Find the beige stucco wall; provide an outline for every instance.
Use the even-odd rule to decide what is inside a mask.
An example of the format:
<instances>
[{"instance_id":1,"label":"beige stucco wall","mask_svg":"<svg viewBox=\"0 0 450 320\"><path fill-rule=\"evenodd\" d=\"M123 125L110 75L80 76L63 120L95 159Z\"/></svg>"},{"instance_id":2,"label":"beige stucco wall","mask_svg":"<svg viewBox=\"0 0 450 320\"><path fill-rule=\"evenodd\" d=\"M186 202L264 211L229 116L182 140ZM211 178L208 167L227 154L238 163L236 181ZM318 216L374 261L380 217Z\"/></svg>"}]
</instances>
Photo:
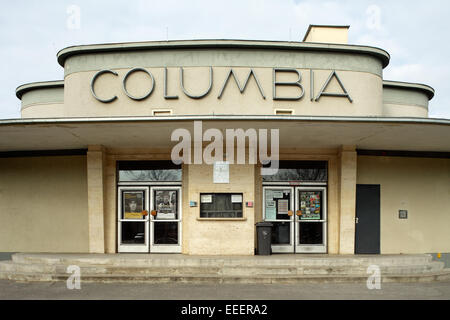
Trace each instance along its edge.
<instances>
[{"instance_id":1,"label":"beige stucco wall","mask_svg":"<svg viewBox=\"0 0 450 320\"><path fill-rule=\"evenodd\" d=\"M56 117L63 117L65 109L64 108L64 87L56 88L44 88L37 88L26 92L22 95L21 100L21 114L22 118L40 118L47 117L51 118Z\"/></svg>"},{"instance_id":2,"label":"beige stucco wall","mask_svg":"<svg viewBox=\"0 0 450 320\"><path fill-rule=\"evenodd\" d=\"M424 91L401 88L383 87L383 116L392 117L428 117L428 111L429 99Z\"/></svg>"},{"instance_id":3,"label":"beige stucco wall","mask_svg":"<svg viewBox=\"0 0 450 320\"><path fill-rule=\"evenodd\" d=\"M367 72L345 71L336 71L343 84L353 100L353 104L345 97L331 97L323 96L317 101L311 101L310 69L298 69L302 74L302 82L304 89L303 99L296 101L285 101L273 100L272 85L272 68L256 67L252 68L257 77L266 98L264 99L253 77L249 80L245 93L241 94L233 78L230 78L221 98L218 97L231 67L213 67L213 84L210 93L202 99L193 99L186 96L180 88L179 68L168 68L168 78L167 95L178 96L178 99L164 99L164 67L158 68L146 68L155 78L155 89L149 97L141 101L131 100L122 90L122 81L125 75L131 69L113 69L119 75L106 74L99 77L94 88L100 98L105 99L117 96L116 100L110 103L103 103L96 100L90 92L90 82L96 71L77 72L66 76L64 97L65 105L65 116L151 116L153 110L171 110L173 115L224 114L249 114L253 115L264 114L274 115L276 109L292 109L294 115L323 115L382 116L382 80L379 75ZM191 95L198 95L206 91L209 85L209 67L185 67L185 88ZM151 87L151 80L144 72L137 72L128 77L127 86L130 94L143 97ZM314 70L314 83L313 98L317 96L333 70ZM301 92L298 87L289 87L277 86L277 95L281 97L296 96ZM243 86L251 67L233 67L241 85ZM293 73L277 73L277 81L297 81L297 75ZM336 79L332 79L325 92L343 93Z\"/></svg>"},{"instance_id":4,"label":"beige stucco wall","mask_svg":"<svg viewBox=\"0 0 450 320\"><path fill-rule=\"evenodd\" d=\"M450 252L450 159L411 158L397 157L382 157L358 156L357 184L381 184L381 254ZM402 220L397 217L400 209L408 210L408 219Z\"/></svg>"},{"instance_id":5,"label":"beige stucco wall","mask_svg":"<svg viewBox=\"0 0 450 320\"><path fill-rule=\"evenodd\" d=\"M194 255L225 255L229 254L238 255L254 255L254 231L255 225L254 208L249 208L245 206L245 202L250 201L255 201L255 191L254 178L256 166L252 165L230 165L230 179L228 184L213 184L213 165L189 165L188 178L189 188L188 193L183 195L183 201L196 201L200 205L200 193L230 192L235 193L243 193L243 219L200 219L200 207L189 207L183 212L184 218L183 228L184 238L189 240L184 242L183 253Z\"/></svg>"},{"instance_id":6,"label":"beige stucco wall","mask_svg":"<svg viewBox=\"0 0 450 320\"><path fill-rule=\"evenodd\" d=\"M11 251L36 252L88 252L87 184L86 179L86 156L54 156L51 157L0 158L0 251L7 252Z\"/></svg>"},{"instance_id":7,"label":"beige stucco wall","mask_svg":"<svg viewBox=\"0 0 450 320\"><path fill-rule=\"evenodd\" d=\"M43 103L41 104L34 104L26 106L21 109L21 118L57 118L64 117L65 113L64 104L62 103Z\"/></svg>"},{"instance_id":8,"label":"beige stucco wall","mask_svg":"<svg viewBox=\"0 0 450 320\"><path fill-rule=\"evenodd\" d=\"M424 107L411 105L398 104L384 103L383 110L383 116L388 117L416 117L427 118L428 116L428 109Z\"/></svg>"},{"instance_id":9,"label":"beige stucco wall","mask_svg":"<svg viewBox=\"0 0 450 320\"><path fill-rule=\"evenodd\" d=\"M348 44L348 27L326 26L311 26L311 27L304 41L306 42L327 43L333 43Z\"/></svg>"}]
</instances>

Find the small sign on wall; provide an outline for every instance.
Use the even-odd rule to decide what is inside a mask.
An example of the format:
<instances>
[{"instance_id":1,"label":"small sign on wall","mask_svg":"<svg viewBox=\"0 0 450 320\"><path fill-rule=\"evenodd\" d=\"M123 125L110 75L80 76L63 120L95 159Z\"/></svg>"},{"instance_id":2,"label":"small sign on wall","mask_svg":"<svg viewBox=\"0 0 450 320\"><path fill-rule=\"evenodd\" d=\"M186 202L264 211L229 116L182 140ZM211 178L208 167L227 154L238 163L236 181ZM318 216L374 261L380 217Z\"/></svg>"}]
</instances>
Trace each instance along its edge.
<instances>
[{"instance_id":1,"label":"small sign on wall","mask_svg":"<svg viewBox=\"0 0 450 320\"><path fill-rule=\"evenodd\" d=\"M213 167L213 183L229 183L229 162L225 161L215 161Z\"/></svg>"},{"instance_id":2,"label":"small sign on wall","mask_svg":"<svg viewBox=\"0 0 450 320\"><path fill-rule=\"evenodd\" d=\"M192 207L197 207L197 202L195 201L189 201L189 206Z\"/></svg>"},{"instance_id":3,"label":"small sign on wall","mask_svg":"<svg viewBox=\"0 0 450 320\"><path fill-rule=\"evenodd\" d=\"M406 210L399 210L399 219L408 219L408 211Z\"/></svg>"},{"instance_id":4,"label":"small sign on wall","mask_svg":"<svg viewBox=\"0 0 450 320\"><path fill-rule=\"evenodd\" d=\"M231 198L231 202L234 203L242 203L242 195L238 194L239 195L232 195Z\"/></svg>"},{"instance_id":5,"label":"small sign on wall","mask_svg":"<svg viewBox=\"0 0 450 320\"><path fill-rule=\"evenodd\" d=\"M212 203L212 196L211 194L207 194L205 195L201 195L201 203Z\"/></svg>"}]
</instances>

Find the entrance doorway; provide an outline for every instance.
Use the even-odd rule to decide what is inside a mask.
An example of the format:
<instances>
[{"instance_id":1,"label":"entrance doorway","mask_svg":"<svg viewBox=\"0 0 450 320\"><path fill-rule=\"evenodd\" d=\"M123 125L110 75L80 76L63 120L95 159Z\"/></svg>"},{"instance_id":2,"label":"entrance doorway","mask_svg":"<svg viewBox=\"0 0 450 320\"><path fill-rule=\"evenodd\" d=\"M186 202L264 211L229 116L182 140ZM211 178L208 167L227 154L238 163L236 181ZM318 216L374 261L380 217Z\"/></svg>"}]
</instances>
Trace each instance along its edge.
<instances>
[{"instance_id":1,"label":"entrance doorway","mask_svg":"<svg viewBox=\"0 0 450 320\"><path fill-rule=\"evenodd\" d=\"M177 186L118 186L118 252L142 252L165 253L181 253L182 212L181 203L181 187Z\"/></svg>"},{"instance_id":2,"label":"entrance doorway","mask_svg":"<svg viewBox=\"0 0 450 320\"><path fill-rule=\"evenodd\" d=\"M356 210L355 233L355 254L380 254L380 185L366 185L358 184L356 188Z\"/></svg>"},{"instance_id":3,"label":"entrance doorway","mask_svg":"<svg viewBox=\"0 0 450 320\"><path fill-rule=\"evenodd\" d=\"M325 186L302 186L298 187L280 186L265 186L263 189L263 219L264 221L273 223L272 234L272 253L327 253L327 195Z\"/></svg>"}]
</instances>

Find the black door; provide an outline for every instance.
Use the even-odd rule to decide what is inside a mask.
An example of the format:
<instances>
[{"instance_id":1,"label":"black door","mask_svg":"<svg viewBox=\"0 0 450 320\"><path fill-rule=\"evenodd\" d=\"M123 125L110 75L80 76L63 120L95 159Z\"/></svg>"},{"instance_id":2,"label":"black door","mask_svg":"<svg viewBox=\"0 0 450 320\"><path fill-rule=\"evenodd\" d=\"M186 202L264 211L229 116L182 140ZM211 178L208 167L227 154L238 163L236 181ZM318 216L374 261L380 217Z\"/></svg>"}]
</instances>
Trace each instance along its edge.
<instances>
[{"instance_id":1,"label":"black door","mask_svg":"<svg viewBox=\"0 0 450 320\"><path fill-rule=\"evenodd\" d=\"M380 185L357 185L356 192L356 221L355 244L355 254L380 254Z\"/></svg>"}]
</instances>

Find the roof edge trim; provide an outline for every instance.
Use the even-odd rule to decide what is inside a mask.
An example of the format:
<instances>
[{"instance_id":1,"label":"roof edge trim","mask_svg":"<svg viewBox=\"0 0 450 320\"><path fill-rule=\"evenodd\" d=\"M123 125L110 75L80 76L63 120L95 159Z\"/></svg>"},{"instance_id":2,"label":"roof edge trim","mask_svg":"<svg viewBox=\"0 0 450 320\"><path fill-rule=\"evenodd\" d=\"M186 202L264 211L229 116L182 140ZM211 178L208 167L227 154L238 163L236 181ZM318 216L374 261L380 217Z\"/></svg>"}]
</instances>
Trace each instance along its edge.
<instances>
[{"instance_id":1,"label":"roof edge trim","mask_svg":"<svg viewBox=\"0 0 450 320\"><path fill-rule=\"evenodd\" d=\"M52 81L48 81L36 82L28 83L18 86L15 91L16 95L17 98L21 100L22 96L27 92L34 90L53 88L64 88L64 80L54 80Z\"/></svg>"},{"instance_id":2,"label":"roof edge trim","mask_svg":"<svg viewBox=\"0 0 450 320\"><path fill-rule=\"evenodd\" d=\"M388 52L380 48L367 46L343 44L314 43L278 41L246 40L172 40L168 41L154 41L140 42L118 43L102 44L80 45L67 47L61 50L57 54L57 60L60 65L64 67L66 59L74 55L85 54L142 50L181 49L216 48L226 48L247 49L251 48L258 49L301 50L310 51L321 51L368 54L376 57L381 60L383 69L389 64L390 56Z\"/></svg>"},{"instance_id":3,"label":"roof edge trim","mask_svg":"<svg viewBox=\"0 0 450 320\"><path fill-rule=\"evenodd\" d=\"M415 90L422 91L427 95L429 100L433 98L435 94L435 90L431 86L419 83L414 83L398 81L387 80L383 80L383 87L395 88L398 89Z\"/></svg>"},{"instance_id":4,"label":"roof edge trim","mask_svg":"<svg viewBox=\"0 0 450 320\"><path fill-rule=\"evenodd\" d=\"M10 125L49 124L72 123L84 123L101 122L108 123L158 121L193 121L197 120L214 121L222 121L226 120L235 121L303 121L326 122L367 122L372 123L376 122L383 123L409 123L439 125L446 125L450 126L450 119L443 118L393 117L362 117L340 116L307 116L285 115L281 116L277 115L188 115L186 116L164 116L152 117L148 116L136 117L94 117L60 118L44 118L10 119L0 120L0 125Z\"/></svg>"}]
</instances>

